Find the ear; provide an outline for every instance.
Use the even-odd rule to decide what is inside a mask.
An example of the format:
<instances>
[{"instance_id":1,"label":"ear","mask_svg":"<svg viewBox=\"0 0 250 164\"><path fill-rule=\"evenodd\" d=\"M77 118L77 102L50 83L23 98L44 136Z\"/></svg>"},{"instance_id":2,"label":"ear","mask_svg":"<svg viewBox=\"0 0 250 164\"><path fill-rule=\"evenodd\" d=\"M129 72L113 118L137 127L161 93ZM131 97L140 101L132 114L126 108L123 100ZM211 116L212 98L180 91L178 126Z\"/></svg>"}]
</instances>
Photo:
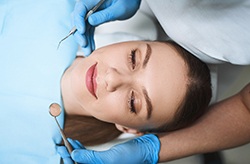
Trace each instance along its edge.
<instances>
[{"instance_id":1,"label":"ear","mask_svg":"<svg viewBox=\"0 0 250 164\"><path fill-rule=\"evenodd\" d=\"M134 134L140 136L144 134L144 133L139 131L136 129L129 128L118 124L115 124L116 128L121 131L121 132Z\"/></svg>"}]
</instances>

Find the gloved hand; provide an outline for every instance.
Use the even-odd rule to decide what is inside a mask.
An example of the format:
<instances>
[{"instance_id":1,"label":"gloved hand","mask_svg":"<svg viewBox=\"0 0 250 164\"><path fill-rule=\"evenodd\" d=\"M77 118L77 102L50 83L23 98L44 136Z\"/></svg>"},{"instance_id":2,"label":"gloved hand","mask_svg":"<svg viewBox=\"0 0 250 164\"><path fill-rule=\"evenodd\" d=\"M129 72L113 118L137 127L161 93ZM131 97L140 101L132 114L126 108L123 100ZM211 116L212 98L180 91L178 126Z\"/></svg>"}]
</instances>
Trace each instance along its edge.
<instances>
[{"instance_id":1,"label":"gloved hand","mask_svg":"<svg viewBox=\"0 0 250 164\"><path fill-rule=\"evenodd\" d=\"M74 164L74 161L72 160L70 155L66 147L64 146L57 146L57 150L58 154L62 157L63 161L64 164ZM86 148L80 143L80 142L76 140L72 140L71 138L67 138L67 139L70 143L74 151L74 149L84 149Z\"/></svg>"},{"instance_id":2,"label":"gloved hand","mask_svg":"<svg viewBox=\"0 0 250 164\"><path fill-rule=\"evenodd\" d=\"M160 148L160 142L157 136L156 136L152 134L146 134L146 135L139 137L121 144L116 145L105 151L98 151L88 150L83 147L78 141L69 140L69 142L73 145L71 146L75 149L72 153L71 156L74 161L79 163L83 163L96 164L94 163L103 164L118 164L116 163L123 164L136 164L143 163L154 164L158 162L158 155ZM62 158L64 158L64 162L70 159L69 155L65 147L60 147L57 149Z\"/></svg>"},{"instance_id":3,"label":"gloved hand","mask_svg":"<svg viewBox=\"0 0 250 164\"><path fill-rule=\"evenodd\" d=\"M88 32L87 28L88 29L86 24L88 24L94 28L95 27L103 23L116 20L122 20L127 19L133 16L139 8L141 0L105 0L105 2L100 6L98 10L89 17L87 22L85 22L85 17L88 11L92 9L100 0L79 0L76 4L74 10L72 14L72 25L76 27L78 31L74 34L75 38L78 43L82 48L85 56L89 56L89 55L95 48L94 40L93 39L94 29L91 29L93 30Z\"/></svg>"}]
</instances>

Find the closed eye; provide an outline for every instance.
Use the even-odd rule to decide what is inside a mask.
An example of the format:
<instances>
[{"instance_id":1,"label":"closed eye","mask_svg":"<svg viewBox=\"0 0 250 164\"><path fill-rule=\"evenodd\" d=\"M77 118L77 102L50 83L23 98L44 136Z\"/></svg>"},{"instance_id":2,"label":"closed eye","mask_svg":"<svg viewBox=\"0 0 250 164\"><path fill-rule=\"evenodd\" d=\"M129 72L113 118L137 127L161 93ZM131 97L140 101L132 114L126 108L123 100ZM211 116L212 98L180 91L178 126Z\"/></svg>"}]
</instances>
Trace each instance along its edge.
<instances>
[{"instance_id":1,"label":"closed eye","mask_svg":"<svg viewBox=\"0 0 250 164\"><path fill-rule=\"evenodd\" d=\"M129 97L128 105L131 113L135 113L136 115L135 103L134 105L135 101L135 97L134 92L133 90L131 93L130 99Z\"/></svg>"},{"instance_id":2,"label":"closed eye","mask_svg":"<svg viewBox=\"0 0 250 164\"><path fill-rule=\"evenodd\" d=\"M134 49L130 51L132 52L129 54L129 63L131 64L132 70L134 70L136 66L136 51L138 50Z\"/></svg>"}]
</instances>

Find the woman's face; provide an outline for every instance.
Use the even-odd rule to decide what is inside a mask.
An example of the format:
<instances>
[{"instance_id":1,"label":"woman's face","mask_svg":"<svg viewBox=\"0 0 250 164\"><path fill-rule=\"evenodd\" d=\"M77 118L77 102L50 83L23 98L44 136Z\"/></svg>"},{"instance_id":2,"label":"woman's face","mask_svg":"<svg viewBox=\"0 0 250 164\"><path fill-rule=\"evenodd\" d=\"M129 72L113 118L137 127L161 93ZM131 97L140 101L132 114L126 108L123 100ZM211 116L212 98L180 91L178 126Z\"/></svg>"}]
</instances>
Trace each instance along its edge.
<instances>
[{"instance_id":1,"label":"woman's face","mask_svg":"<svg viewBox=\"0 0 250 164\"><path fill-rule=\"evenodd\" d=\"M187 76L187 68L183 59L179 56L177 51L171 46L165 43L155 42L134 41L115 44L100 48L95 51L88 58L77 58L66 72L63 78L62 87L64 103L71 102L71 104L77 104L80 108L75 108L71 111L65 110L69 113L87 115L95 117L98 119L134 129L141 130L151 128L155 128L173 120L174 115L183 99L186 92Z\"/></svg>"}]
</instances>

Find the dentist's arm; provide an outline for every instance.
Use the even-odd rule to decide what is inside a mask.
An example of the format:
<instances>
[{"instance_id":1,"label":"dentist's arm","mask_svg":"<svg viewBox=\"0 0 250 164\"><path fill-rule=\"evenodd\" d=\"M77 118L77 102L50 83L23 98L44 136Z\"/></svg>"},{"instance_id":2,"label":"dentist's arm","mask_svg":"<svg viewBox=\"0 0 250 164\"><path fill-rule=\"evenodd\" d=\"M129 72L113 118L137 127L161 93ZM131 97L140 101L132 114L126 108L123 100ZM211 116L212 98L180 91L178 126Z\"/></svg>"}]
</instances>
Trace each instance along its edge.
<instances>
[{"instance_id":1,"label":"dentist's arm","mask_svg":"<svg viewBox=\"0 0 250 164\"><path fill-rule=\"evenodd\" d=\"M74 10L72 14L72 25L76 27L78 31L74 34L75 38L78 43L82 48L85 55L86 56L88 56L95 48L94 40L93 37L94 33L94 29L89 30L90 26L95 27L106 22L117 20L124 20L129 18L133 16L139 8L141 0L105 0L105 1L99 8L99 9L90 16L87 21L88 23L85 22L85 17L88 11L92 9L100 0L79 0L76 4Z\"/></svg>"},{"instance_id":2,"label":"dentist's arm","mask_svg":"<svg viewBox=\"0 0 250 164\"><path fill-rule=\"evenodd\" d=\"M210 152L239 146L250 142L250 82L244 89L237 94L229 98L214 105L210 107L210 112L204 116L196 123L192 126L181 130L163 135L160 135L161 147L159 157L159 161L168 161L199 153Z\"/></svg>"}]
</instances>

